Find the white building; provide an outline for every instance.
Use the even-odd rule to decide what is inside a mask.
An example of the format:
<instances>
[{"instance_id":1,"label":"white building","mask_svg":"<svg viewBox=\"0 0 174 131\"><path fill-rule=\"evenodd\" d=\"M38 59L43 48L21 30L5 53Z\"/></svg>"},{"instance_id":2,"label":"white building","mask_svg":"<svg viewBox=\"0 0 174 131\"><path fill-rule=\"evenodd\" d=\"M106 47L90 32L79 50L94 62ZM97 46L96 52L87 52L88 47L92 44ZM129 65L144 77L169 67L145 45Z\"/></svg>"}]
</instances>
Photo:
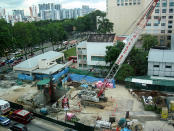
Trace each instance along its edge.
<instances>
[{"instance_id":1,"label":"white building","mask_svg":"<svg viewBox=\"0 0 174 131\"><path fill-rule=\"evenodd\" d=\"M36 56L24 61L17 65L13 67L13 70L17 72L31 75L34 74L48 74L46 75L52 74L58 71L59 71L67 65L65 64L61 64L57 63L58 61L59 60L64 61L64 54L62 53L57 52L53 51L48 51L50 52L47 52L43 54Z\"/></svg>"},{"instance_id":2,"label":"white building","mask_svg":"<svg viewBox=\"0 0 174 131\"><path fill-rule=\"evenodd\" d=\"M148 75L150 76L167 77L174 77L174 50L166 50L154 49L150 49L150 51L148 57Z\"/></svg>"},{"instance_id":3,"label":"white building","mask_svg":"<svg viewBox=\"0 0 174 131\"><path fill-rule=\"evenodd\" d=\"M113 46L115 41L115 34L91 34L88 39L87 41L84 41L80 43L79 44L76 48L77 54L77 61L79 69L89 69L96 68L100 66L109 66L106 63L104 58L106 54L106 47L109 46Z\"/></svg>"},{"instance_id":4,"label":"white building","mask_svg":"<svg viewBox=\"0 0 174 131\"><path fill-rule=\"evenodd\" d=\"M107 0L107 17L110 21L114 23L114 33L116 33L118 35L129 35L133 30L137 22L138 18L142 17L143 13L143 9L144 11L147 7L147 5L153 0ZM157 5L153 13L151 18L147 24L146 29L145 27L144 33L153 34L153 35L157 35L159 36L158 39L161 45L166 44L168 44L167 42L165 43L164 42L171 39L171 33L173 33L174 31L174 27L173 29L174 24L173 20L174 14L174 0L160 0L157 4Z\"/></svg>"}]
</instances>

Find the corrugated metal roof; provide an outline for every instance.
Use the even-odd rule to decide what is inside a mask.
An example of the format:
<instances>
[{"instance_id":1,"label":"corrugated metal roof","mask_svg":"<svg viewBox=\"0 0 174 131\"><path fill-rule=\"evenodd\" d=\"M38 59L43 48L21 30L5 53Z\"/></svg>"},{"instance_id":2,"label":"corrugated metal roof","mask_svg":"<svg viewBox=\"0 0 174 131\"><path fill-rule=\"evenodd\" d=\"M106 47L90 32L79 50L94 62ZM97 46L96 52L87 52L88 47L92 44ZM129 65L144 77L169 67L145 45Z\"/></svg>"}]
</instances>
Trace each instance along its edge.
<instances>
[{"instance_id":1,"label":"corrugated metal roof","mask_svg":"<svg viewBox=\"0 0 174 131\"><path fill-rule=\"evenodd\" d=\"M151 62L165 62L174 63L174 50L164 50L154 49L150 49L148 57L148 61Z\"/></svg>"},{"instance_id":2,"label":"corrugated metal roof","mask_svg":"<svg viewBox=\"0 0 174 131\"><path fill-rule=\"evenodd\" d=\"M34 70L38 68L38 64L39 60L44 59L52 61L62 57L65 55L63 53L52 51L50 51L43 54L39 54L41 55L36 56L24 61L19 64L13 67L15 68L12 69L17 70L31 71Z\"/></svg>"}]
</instances>

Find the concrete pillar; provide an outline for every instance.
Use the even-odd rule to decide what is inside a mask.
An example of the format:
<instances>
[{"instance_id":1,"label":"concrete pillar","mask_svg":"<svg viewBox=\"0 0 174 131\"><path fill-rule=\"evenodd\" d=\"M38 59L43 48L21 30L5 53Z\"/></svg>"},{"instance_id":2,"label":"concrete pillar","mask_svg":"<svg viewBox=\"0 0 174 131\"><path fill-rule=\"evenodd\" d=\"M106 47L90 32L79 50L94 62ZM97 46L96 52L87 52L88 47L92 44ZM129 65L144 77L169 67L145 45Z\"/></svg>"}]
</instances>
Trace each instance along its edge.
<instances>
[{"instance_id":1,"label":"concrete pillar","mask_svg":"<svg viewBox=\"0 0 174 131\"><path fill-rule=\"evenodd\" d=\"M174 34L171 34L171 50L174 50Z\"/></svg>"}]
</instances>

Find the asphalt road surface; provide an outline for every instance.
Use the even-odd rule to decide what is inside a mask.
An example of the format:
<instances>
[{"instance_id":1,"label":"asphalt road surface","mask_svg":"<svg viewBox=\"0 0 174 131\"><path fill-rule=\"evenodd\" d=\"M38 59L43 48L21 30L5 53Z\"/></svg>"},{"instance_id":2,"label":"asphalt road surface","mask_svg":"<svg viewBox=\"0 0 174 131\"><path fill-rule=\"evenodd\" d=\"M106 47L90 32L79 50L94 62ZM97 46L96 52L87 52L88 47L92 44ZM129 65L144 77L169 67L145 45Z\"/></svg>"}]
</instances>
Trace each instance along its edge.
<instances>
[{"instance_id":1,"label":"asphalt road surface","mask_svg":"<svg viewBox=\"0 0 174 131\"><path fill-rule=\"evenodd\" d=\"M67 127L63 127L63 126L52 123L38 118L34 118L36 119L33 119L30 123L26 125L28 129L28 131L65 131L63 130L67 129ZM0 126L0 131L9 131L9 127L8 126L6 127Z\"/></svg>"}]
</instances>

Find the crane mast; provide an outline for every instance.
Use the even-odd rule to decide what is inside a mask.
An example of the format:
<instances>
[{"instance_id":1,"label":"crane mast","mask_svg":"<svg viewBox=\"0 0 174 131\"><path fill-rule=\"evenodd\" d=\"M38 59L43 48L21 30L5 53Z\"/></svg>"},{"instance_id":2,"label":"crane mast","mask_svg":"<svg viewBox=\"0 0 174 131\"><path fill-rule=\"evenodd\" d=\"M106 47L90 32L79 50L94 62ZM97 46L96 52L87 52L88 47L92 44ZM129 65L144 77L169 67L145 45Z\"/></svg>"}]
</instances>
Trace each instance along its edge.
<instances>
[{"instance_id":1,"label":"crane mast","mask_svg":"<svg viewBox=\"0 0 174 131\"><path fill-rule=\"evenodd\" d=\"M147 8L145 12L138 22L135 29L131 34L128 38L127 36L127 41L119 56L114 63L105 79L109 80L114 78L124 62L127 57L134 46L139 36L140 36L144 29L154 10L154 9L156 6L159 0L152 0L147 7Z\"/></svg>"}]
</instances>

